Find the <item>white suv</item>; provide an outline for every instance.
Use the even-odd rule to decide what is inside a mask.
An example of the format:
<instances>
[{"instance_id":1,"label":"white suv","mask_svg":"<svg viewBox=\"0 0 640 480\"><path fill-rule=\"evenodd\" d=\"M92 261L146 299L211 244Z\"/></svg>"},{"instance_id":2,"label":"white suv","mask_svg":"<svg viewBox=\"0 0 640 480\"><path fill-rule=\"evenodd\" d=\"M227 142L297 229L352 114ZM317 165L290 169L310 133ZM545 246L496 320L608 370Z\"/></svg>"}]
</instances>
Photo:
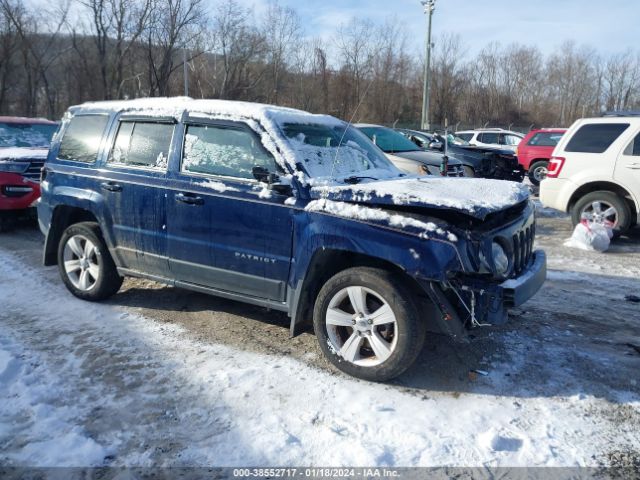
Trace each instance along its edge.
<instances>
[{"instance_id":1,"label":"white suv","mask_svg":"<svg viewBox=\"0 0 640 480\"><path fill-rule=\"evenodd\" d=\"M571 213L574 225L584 218L591 222L600 223L610 226L618 234L638 223L640 208L640 116L629 117L606 117L577 120L570 128L557 145L550 160L547 178L541 182L540 199L545 206Z\"/></svg>"},{"instance_id":2,"label":"white suv","mask_svg":"<svg viewBox=\"0 0 640 480\"><path fill-rule=\"evenodd\" d=\"M488 129L469 130L456 132L455 135L468 142L469 144L483 147L487 147L507 149L515 151L520 142L525 136L520 133L498 128L490 128Z\"/></svg>"}]
</instances>

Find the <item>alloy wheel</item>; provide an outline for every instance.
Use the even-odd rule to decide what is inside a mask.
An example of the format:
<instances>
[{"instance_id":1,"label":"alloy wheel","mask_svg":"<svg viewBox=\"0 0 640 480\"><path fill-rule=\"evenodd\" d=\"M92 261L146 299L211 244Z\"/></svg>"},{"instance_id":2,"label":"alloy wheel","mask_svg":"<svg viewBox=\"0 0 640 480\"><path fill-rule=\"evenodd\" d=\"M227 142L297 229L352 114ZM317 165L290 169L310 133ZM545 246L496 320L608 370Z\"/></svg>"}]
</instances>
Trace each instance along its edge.
<instances>
[{"instance_id":1,"label":"alloy wheel","mask_svg":"<svg viewBox=\"0 0 640 480\"><path fill-rule=\"evenodd\" d=\"M612 205L604 201L595 201L585 207L581 213L581 218L586 220L590 224L598 224L603 225L609 228L615 228L618 224L618 219L619 215L617 209Z\"/></svg>"},{"instance_id":2,"label":"alloy wheel","mask_svg":"<svg viewBox=\"0 0 640 480\"><path fill-rule=\"evenodd\" d=\"M63 253L64 269L68 278L75 288L84 291L89 291L94 288L100 275L101 266L96 245L90 240L82 235L74 235L68 239L65 245Z\"/></svg>"},{"instance_id":3,"label":"alloy wheel","mask_svg":"<svg viewBox=\"0 0 640 480\"><path fill-rule=\"evenodd\" d=\"M325 320L330 347L338 353L345 360L356 365L368 367L380 365L390 357L396 348L398 337L398 325L395 314L387 301L378 293L368 288L361 286L350 286L339 291L332 297L325 315Z\"/></svg>"}]
</instances>

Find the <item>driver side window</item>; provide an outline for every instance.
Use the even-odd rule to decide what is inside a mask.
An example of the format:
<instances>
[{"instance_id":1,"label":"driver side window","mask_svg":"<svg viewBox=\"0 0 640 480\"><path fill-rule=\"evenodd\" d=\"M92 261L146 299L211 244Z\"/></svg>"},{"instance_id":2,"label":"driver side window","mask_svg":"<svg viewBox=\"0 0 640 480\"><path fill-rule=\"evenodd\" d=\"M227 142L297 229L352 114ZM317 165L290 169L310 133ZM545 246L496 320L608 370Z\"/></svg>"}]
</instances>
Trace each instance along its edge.
<instances>
[{"instance_id":1,"label":"driver side window","mask_svg":"<svg viewBox=\"0 0 640 480\"><path fill-rule=\"evenodd\" d=\"M186 130L181 171L190 173L205 174L249 179L253 179L252 168L259 165L273 172L275 166L275 161L269 152L265 149L256 136L243 128L212 125L189 125Z\"/></svg>"}]
</instances>

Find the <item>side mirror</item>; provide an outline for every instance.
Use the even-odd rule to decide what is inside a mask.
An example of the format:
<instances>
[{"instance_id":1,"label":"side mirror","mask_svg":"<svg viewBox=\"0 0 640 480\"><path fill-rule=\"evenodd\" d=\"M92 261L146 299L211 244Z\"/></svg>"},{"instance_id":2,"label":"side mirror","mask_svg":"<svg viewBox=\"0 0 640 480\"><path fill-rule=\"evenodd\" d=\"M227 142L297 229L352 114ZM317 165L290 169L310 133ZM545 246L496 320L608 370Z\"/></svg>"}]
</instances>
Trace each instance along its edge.
<instances>
[{"instance_id":1,"label":"side mirror","mask_svg":"<svg viewBox=\"0 0 640 480\"><path fill-rule=\"evenodd\" d=\"M252 174L259 182L267 184L269 189L279 194L289 196L293 194L291 185L289 179L285 177L282 182L280 177L276 174L268 171L265 167L259 166L254 166L252 169Z\"/></svg>"},{"instance_id":2,"label":"side mirror","mask_svg":"<svg viewBox=\"0 0 640 480\"><path fill-rule=\"evenodd\" d=\"M254 166L252 169L252 173L255 179L263 183L272 183L277 180L277 175L273 174L267 169L261 166ZM273 177L276 177L275 181Z\"/></svg>"},{"instance_id":3,"label":"side mirror","mask_svg":"<svg viewBox=\"0 0 640 480\"><path fill-rule=\"evenodd\" d=\"M443 149L443 143L438 141L432 141L431 143L430 141L429 147L430 149L441 150Z\"/></svg>"}]
</instances>

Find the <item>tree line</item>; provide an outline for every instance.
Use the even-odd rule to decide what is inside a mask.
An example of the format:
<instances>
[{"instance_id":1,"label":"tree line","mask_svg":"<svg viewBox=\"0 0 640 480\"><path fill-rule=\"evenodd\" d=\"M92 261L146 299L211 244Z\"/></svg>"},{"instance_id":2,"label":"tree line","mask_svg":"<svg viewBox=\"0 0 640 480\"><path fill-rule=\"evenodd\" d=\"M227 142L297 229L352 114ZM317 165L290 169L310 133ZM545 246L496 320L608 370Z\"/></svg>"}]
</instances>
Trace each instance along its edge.
<instances>
[{"instance_id":1,"label":"tree line","mask_svg":"<svg viewBox=\"0 0 640 480\"><path fill-rule=\"evenodd\" d=\"M0 0L0 114L59 118L68 106L90 100L182 95L186 70L191 97L232 99L272 103L336 116L348 120L414 126L420 123L423 80L424 56L409 47L402 23L392 20L380 25L359 17L337 27L331 40L309 37L296 10L272 1L259 16L236 0L224 0L211 10L203 0L67 0L48 8L36 7L22 0ZM436 39L432 64L431 124L472 127L489 126L567 126L578 117L596 115L607 110L640 109L640 51L629 50L605 56L593 48L568 42L558 46L555 52L545 55L536 46L490 44L471 57L459 34L446 34Z\"/></svg>"}]
</instances>

